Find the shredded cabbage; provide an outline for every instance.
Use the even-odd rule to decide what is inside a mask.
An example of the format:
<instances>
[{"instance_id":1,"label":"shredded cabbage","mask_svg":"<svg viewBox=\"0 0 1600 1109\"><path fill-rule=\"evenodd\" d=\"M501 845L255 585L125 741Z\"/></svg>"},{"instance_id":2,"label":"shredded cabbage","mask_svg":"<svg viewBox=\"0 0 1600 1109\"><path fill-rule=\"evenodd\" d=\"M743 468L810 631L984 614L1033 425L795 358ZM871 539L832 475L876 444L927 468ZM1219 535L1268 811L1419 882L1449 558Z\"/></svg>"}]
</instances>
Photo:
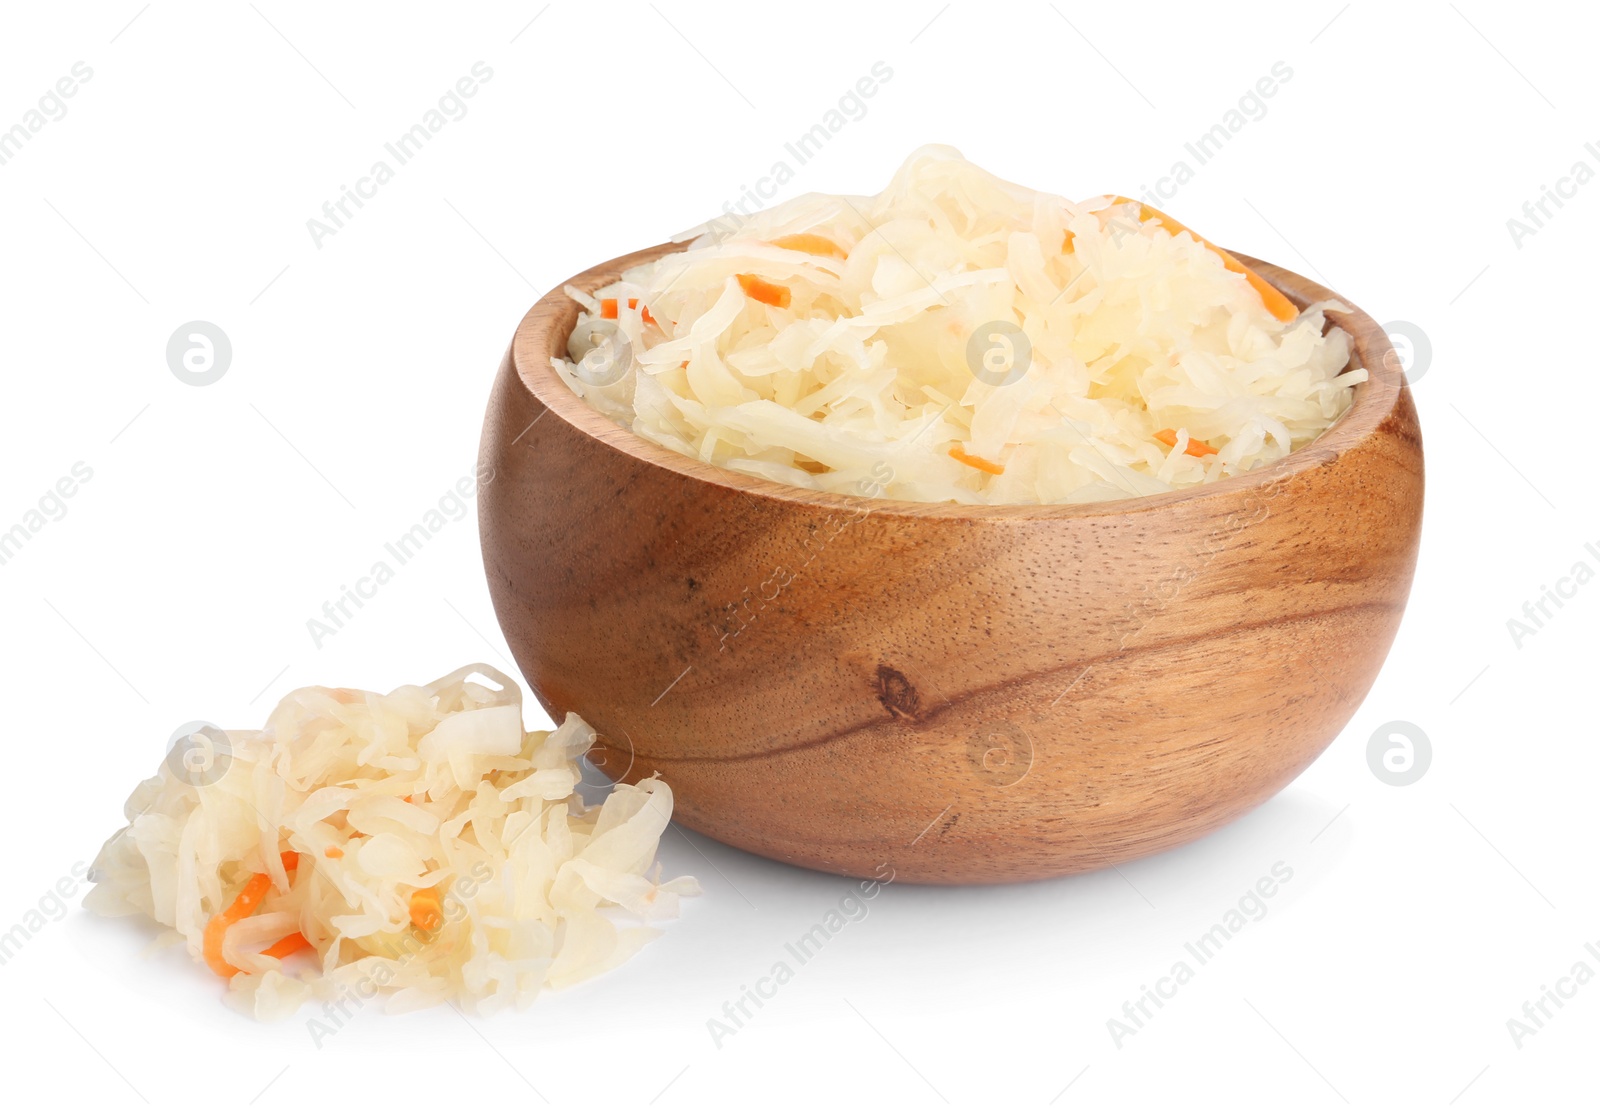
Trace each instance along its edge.
<instances>
[{"instance_id":1,"label":"shredded cabbage","mask_svg":"<svg viewBox=\"0 0 1600 1109\"><path fill-rule=\"evenodd\" d=\"M1351 339L1324 318L1335 302L1315 303L1287 322L1275 318L1243 275L1226 270L1222 256L1187 232L1172 234L1138 205L1101 197L1079 204L999 180L945 146L916 151L875 198L807 194L749 218L731 233L707 224L686 250L631 269L593 294L567 290L583 307L564 357L551 359L558 374L596 409L645 438L710 463L806 488L899 499L972 503L1073 503L1154 494L1251 470L1310 442L1343 413L1366 370L1351 367Z\"/></svg>"},{"instance_id":2,"label":"shredded cabbage","mask_svg":"<svg viewBox=\"0 0 1600 1109\"><path fill-rule=\"evenodd\" d=\"M660 779L617 785L600 805L585 806L575 791L594 732L573 713L553 732L523 732L520 687L492 668L475 664L424 686L403 686L387 694L317 687L296 690L280 702L262 731L203 731L203 758L170 758L133 792L125 808L128 825L109 838L94 864L86 906L105 915L144 914L183 939L194 959L207 959L207 927L257 874L270 877L270 888L252 914L217 927L233 1004L263 1019L288 1016L305 1000L383 996L391 1012L451 1001L480 1012L528 1004L543 986L563 987L619 965L659 932L644 924L617 923L618 916L646 922L676 917L680 897L700 892L693 877L663 880L649 872L674 805L671 789ZM272 957L259 950L299 932L314 949L298 976L287 972L296 956Z\"/></svg>"}]
</instances>

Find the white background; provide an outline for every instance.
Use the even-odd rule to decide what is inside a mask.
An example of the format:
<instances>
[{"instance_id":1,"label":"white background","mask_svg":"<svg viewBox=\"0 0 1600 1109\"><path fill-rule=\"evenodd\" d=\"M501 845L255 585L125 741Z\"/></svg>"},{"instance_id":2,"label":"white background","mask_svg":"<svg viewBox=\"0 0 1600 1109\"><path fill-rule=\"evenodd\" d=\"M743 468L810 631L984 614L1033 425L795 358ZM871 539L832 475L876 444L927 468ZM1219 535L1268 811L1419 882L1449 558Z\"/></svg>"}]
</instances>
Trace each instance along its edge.
<instances>
[{"instance_id":1,"label":"white background","mask_svg":"<svg viewBox=\"0 0 1600 1109\"><path fill-rule=\"evenodd\" d=\"M0 967L0 1028L8 1092L113 1105L539 1102L620 1104L1493 1105L1592 1102L1600 983L1587 984L1519 1047L1506 1023L1597 945L1594 671L1600 584L1588 584L1518 645L1506 623L1581 560L1600 570L1594 486L1600 371L1591 342L1600 182L1585 183L1538 232L1515 243L1506 222L1582 160L1600 171L1591 24L1574 7L1354 4L764 4L348 6L126 1L99 5L8 5L0 29L0 129L17 122L79 60L94 76L0 171L0 300L5 355L0 530L12 526L78 461L94 475L0 572L7 663L0 931L23 921L120 822L122 801L185 720L253 728L289 688L322 682L387 689L477 660L508 666L483 579L473 515L449 526L336 636L314 646L305 623L472 468L489 383L516 322L537 296L579 270L709 218L760 178L878 60L894 75L783 191L875 192L914 146L945 141L1004 177L1070 196L1143 191L1183 158L1197 174L1163 206L1213 239L1319 278L1383 321L1409 321L1427 333L1433 358L1416 385L1430 480L1422 553L1410 606L1387 666L1347 730L1309 771L1260 811L1201 843L1107 873L1001 889L888 888L738 1034L716 1047L706 1025L851 887L672 831L663 848L667 872L700 875L706 895L631 965L518 1014L468 1022L448 1009L394 1019L369 1011L317 1048L302 1020L258 1027L222 1006L217 980L176 953L140 960L149 933L70 909ZM494 75L439 136L319 249L305 226L480 59ZM1278 861L1294 876L1243 931L1136 1034L1117 1043L1106 1025ZM164 360L168 335L191 319L219 324L235 351L226 376L204 389L179 382ZM1416 785L1391 786L1368 767L1368 738L1395 719L1424 729L1433 761ZM1294 75L1215 159L1200 168L1184 151L1280 60Z\"/></svg>"}]
</instances>

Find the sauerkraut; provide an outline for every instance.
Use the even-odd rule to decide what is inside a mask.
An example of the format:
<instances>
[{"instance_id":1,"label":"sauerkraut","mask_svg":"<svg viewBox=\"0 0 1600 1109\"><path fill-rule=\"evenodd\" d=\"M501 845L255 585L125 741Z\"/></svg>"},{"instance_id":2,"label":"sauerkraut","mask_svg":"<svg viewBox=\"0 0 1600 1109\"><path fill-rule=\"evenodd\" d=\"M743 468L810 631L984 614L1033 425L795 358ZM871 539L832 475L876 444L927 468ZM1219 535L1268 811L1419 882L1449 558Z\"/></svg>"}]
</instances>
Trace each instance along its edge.
<instances>
[{"instance_id":1,"label":"sauerkraut","mask_svg":"<svg viewBox=\"0 0 1600 1109\"><path fill-rule=\"evenodd\" d=\"M528 1004L543 986L562 987L614 967L658 933L646 923L676 916L680 897L700 892L693 877L660 881L655 851L672 814L673 792L659 779L616 785L602 803L587 807L577 795L581 758L596 736L575 714L551 732L524 732L519 686L492 668L475 664L424 686L403 686L388 694L315 687L285 696L260 732L197 728L128 799L125 826L110 838L94 863L86 906L105 915L140 914L171 930L195 958L229 981L230 1001L262 1019L289 1015L305 1000L384 997L390 1011L450 1001L480 1012Z\"/></svg>"},{"instance_id":2,"label":"sauerkraut","mask_svg":"<svg viewBox=\"0 0 1600 1109\"><path fill-rule=\"evenodd\" d=\"M1076 203L999 180L945 146L916 151L877 197L807 194L739 222L719 221L696 230L688 249L636 267L594 293L566 289L583 306L557 373L595 408L643 437L712 464L805 488L909 500L973 503L1073 503L1154 494L1249 471L1308 443L1340 417L1366 370L1351 366L1351 339L1324 318L1333 301L1297 309L1262 279L1164 214L1117 196Z\"/></svg>"}]
</instances>

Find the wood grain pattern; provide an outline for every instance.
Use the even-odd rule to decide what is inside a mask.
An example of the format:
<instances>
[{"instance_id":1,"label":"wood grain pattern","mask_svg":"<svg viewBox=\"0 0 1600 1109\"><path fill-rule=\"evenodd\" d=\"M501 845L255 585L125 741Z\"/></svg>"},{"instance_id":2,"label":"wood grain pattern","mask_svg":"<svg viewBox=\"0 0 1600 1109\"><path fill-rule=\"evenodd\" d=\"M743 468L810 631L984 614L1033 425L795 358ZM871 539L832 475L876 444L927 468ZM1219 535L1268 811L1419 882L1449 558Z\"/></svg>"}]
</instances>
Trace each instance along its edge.
<instances>
[{"instance_id":1,"label":"wood grain pattern","mask_svg":"<svg viewBox=\"0 0 1600 1109\"><path fill-rule=\"evenodd\" d=\"M1259 805L1299 774L1343 728L1371 686L1400 622L1418 551L1423 492L1421 437L1411 396L1385 333L1360 310L1337 315L1371 374L1344 417L1315 443L1266 468L1207 486L1135 500L1079 506L965 506L865 500L792 488L704 464L635 437L575 397L548 366L573 326L578 308L557 290L537 303L518 328L489 400L481 458L495 473L480 501L485 567L499 620L523 673L555 719L576 710L601 733L595 757L610 775L632 781L658 772L674 787L681 824L752 852L819 870L924 883L1006 882L1102 868L1193 840ZM1292 272L1240 256L1300 305L1334 294ZM604 263L570 282L592 291L629 266L678 248L668 244Z\"/></svg>"}]
</instances>

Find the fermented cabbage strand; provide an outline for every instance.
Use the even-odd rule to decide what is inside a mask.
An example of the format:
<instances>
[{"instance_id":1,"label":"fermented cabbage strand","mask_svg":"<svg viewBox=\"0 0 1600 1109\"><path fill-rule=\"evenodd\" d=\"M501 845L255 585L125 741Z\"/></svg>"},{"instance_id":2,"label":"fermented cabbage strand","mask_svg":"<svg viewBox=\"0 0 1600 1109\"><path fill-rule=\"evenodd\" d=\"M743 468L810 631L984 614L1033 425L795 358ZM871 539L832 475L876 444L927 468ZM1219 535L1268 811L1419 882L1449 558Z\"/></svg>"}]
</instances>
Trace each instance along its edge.
<instances>
[{"instance_id":1,"label":"fermented cabbage strand","mask_svg":"<svg viewBox=\"0 0 1600 1109\"><path fill-rule=\"evenodd\" d=\"M593 294L567 289L584 308L556 371L598 410L647 439L710 463L800 487L897 499L970 503L1076 503L1154 494L1251 470L1310 442L1343 413L1366 370L1350 366L1351 339L1324 318L1335 302L1312 304L1291 321L1276 319L1244 274L1229 271L1222 256L1185 230L1175 235L1136 203L1103 196L1080 204L1002 181L943 146L916 151L875 198L806 194L730 227L731 219L698 228L688 249L633 268Z\"/></svg>"},{"instance_id":2,"label":"fermented cabbage strand","mask_svg":"<svg viewBox=\"0 0 1600 1109\"><path fill-rule=\"evenodd\" d=\"M490 667L475 664L425 686L403 686L388 694L313 687L286 695L261 731L205 731L203 759L170 758L129 796L125 827L110 838L95 861L86 906L106 915L140 914L168 928L202 961L207 924L260 874L271 879L264 899L243 919L224 918L222 949L232 1002L262 1019L288 1015L305 1000L385 997L391 1012L450 1001L480 1012L528 1004L543 986L565 986L619 965L659 932L645 923L677 916L679 897L700 892L693 877L662 882L650 870L673 807L672 790L660 779L617 785L600 805L587 806L577 797L581 757L596 737L573 713L553 732L524 732L518 685ZM315 950L284 961L261 952L299 933Z\"/></svg>"}]
</instances>

